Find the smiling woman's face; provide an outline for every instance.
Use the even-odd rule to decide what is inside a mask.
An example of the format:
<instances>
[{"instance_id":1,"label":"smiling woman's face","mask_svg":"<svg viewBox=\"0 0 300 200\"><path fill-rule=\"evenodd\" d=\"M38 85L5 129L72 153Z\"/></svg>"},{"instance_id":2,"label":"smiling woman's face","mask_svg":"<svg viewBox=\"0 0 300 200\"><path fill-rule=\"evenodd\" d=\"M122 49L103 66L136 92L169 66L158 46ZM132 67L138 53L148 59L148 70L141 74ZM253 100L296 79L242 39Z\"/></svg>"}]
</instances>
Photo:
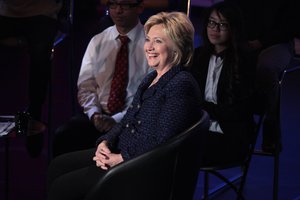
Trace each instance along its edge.
<instances>
[{"instance_id":1,"label":"smiling woman's face","mask_svg":"<svg viewBox=\"0 0 300 200\"><path fill-rule=\"evenodd\" d=\"M144 49L149 66L150 66L158 70L161 70L166 69L171 67L171 64L173 56L174 51L172 50L174 45L172 41L166 34L162 25L158 24L151 27L149 31L146 36L146 40L144 45Z\"/></svg>"}]
</instances>

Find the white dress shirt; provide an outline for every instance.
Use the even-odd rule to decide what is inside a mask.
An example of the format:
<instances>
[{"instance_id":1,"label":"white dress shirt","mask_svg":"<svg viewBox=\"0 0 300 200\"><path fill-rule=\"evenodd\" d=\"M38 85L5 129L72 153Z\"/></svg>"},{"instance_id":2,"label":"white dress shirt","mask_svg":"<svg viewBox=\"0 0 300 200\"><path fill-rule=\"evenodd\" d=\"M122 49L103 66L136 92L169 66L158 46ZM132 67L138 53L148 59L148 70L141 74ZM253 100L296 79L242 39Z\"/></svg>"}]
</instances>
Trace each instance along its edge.
<instances>
[{"instance_id":1,"label":"white dress shirt","mask_svg":"<svg viewBox=\"0 0 300 200\"><path fill-rule=\"evenodd\" d=\"M107 105L108 98L109 98L111 83L113 76L116 57L121 45L120 41L118 38L119 34L115 25L106 29L92 38L87 48L83 58L78 80L78 99L80 104L84 109L84 111L90 118L95 112L102 113L101 111L108 112ZM112 117L118 122L121 120L126 112L127 108L130 104L137 89L141 81L150 70L144 52L143 48L145 40L145 35L143 25L139 22L127 35L130 40L128 44L129 66L129 79L127 87L126 108L122 112L114 114Z\"/></svg>"},{"instance_id":2,"label":"white dress shirt","mask_svg":"<svg viewBox=\"0 0 300 200\"><path fill-rule=\"evenodd\" d=\"M219 79L221 72L223 64L223 59L214 55L213 54L210 58L209 64L207 77L205 91L205 99L207 102L211 102L215 104L217 104L217 90ZM210 125L209 130L214 132L223 133L223 132L218 122L213 120L212 120Z\"/></svg>"}]
</instances>

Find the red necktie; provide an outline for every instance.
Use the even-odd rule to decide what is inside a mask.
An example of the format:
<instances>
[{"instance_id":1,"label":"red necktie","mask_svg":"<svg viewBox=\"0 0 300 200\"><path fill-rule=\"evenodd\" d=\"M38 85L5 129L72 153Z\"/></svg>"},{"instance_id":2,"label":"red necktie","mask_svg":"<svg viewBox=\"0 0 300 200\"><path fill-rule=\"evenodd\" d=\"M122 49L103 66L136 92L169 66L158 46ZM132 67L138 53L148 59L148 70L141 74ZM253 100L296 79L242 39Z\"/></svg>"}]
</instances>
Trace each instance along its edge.
<instances>
[{"instance_id":1,"label":"red necktie","mask_svg":"<svg viewBox=\"0 0 300 200\"><path fill-rule=\"evenodd\" d=\"M110 95L108 99L107 107L111 114L113 114L120 111L124 108L126 95L126 91L128 80L128 45L127 47L128 41L128 37L126 36L119 36L119 38L121 42L121 46L116 58L115 70L113 76L112 82L111 84Z\"/></svg>"}]
</instances>

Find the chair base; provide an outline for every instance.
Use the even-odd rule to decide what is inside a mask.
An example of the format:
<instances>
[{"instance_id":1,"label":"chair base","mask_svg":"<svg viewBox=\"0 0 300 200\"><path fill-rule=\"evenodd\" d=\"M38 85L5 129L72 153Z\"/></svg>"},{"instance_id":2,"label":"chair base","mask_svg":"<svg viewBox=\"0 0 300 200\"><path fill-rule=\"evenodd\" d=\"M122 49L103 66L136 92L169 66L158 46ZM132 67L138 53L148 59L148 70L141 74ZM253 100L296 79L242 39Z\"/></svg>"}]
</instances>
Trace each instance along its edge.
<instances>
[{"instance_id":1,"label":"chair base","mask_svg":"<svg viewBox=\"0 0 300 200\"><path fill-rule=\"evenodd\" d=\"M201 199L203 200L207 199L212 198L217 195L225 191L226 190L230 189L230 185L224 182L223 182L218 185L210 189L209 190L206 198L204 194ZM240 182L242 177L242 174L238 174L228 179L232 184L236 184Z\"/></svg>"}]
</instances>

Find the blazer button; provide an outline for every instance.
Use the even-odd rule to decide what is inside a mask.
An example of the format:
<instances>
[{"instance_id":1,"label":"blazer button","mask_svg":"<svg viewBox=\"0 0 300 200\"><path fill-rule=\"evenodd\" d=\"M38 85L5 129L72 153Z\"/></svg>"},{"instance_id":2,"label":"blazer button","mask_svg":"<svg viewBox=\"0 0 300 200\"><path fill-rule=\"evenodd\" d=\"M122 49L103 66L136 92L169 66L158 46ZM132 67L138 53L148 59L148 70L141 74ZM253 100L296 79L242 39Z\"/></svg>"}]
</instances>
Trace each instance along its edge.
<instances>
[{"instance_id":1,"label":"blazer button","mask_svg":"<svg viewBox=\"0 0 300 200\"><path fill-rule=\"evenodd\" d=\"M137 122L139 126L141 124L141 120L139 120Z\"/></svg>"},{"instance_id":2,"label":"blazer button","mask_svg":"<svg viewBox=\"0 0 300 200\"><path fill-rule=\"evenodd\" d=\"M127 129L129 126L128 122L125 126Z\"/></svg>"},{"instance_id":3,"label":"blazer button","mask_svg":"<svg viewBox=\"0 0 300 200\"><path fill-rule=\"evenodd\" d=\"M139 103L137 106L138 109L141 107Z\"/></svg>"},{"instance_id":4,"label":"blazer button","mask_svg":"<svg viewBox=\"0 0 300 200\"><path fill-rule=\"evenodd\" d=\"M134 133L136 131L133 129L132 128L131 133Z\"/></svg>"}]
</instances>

